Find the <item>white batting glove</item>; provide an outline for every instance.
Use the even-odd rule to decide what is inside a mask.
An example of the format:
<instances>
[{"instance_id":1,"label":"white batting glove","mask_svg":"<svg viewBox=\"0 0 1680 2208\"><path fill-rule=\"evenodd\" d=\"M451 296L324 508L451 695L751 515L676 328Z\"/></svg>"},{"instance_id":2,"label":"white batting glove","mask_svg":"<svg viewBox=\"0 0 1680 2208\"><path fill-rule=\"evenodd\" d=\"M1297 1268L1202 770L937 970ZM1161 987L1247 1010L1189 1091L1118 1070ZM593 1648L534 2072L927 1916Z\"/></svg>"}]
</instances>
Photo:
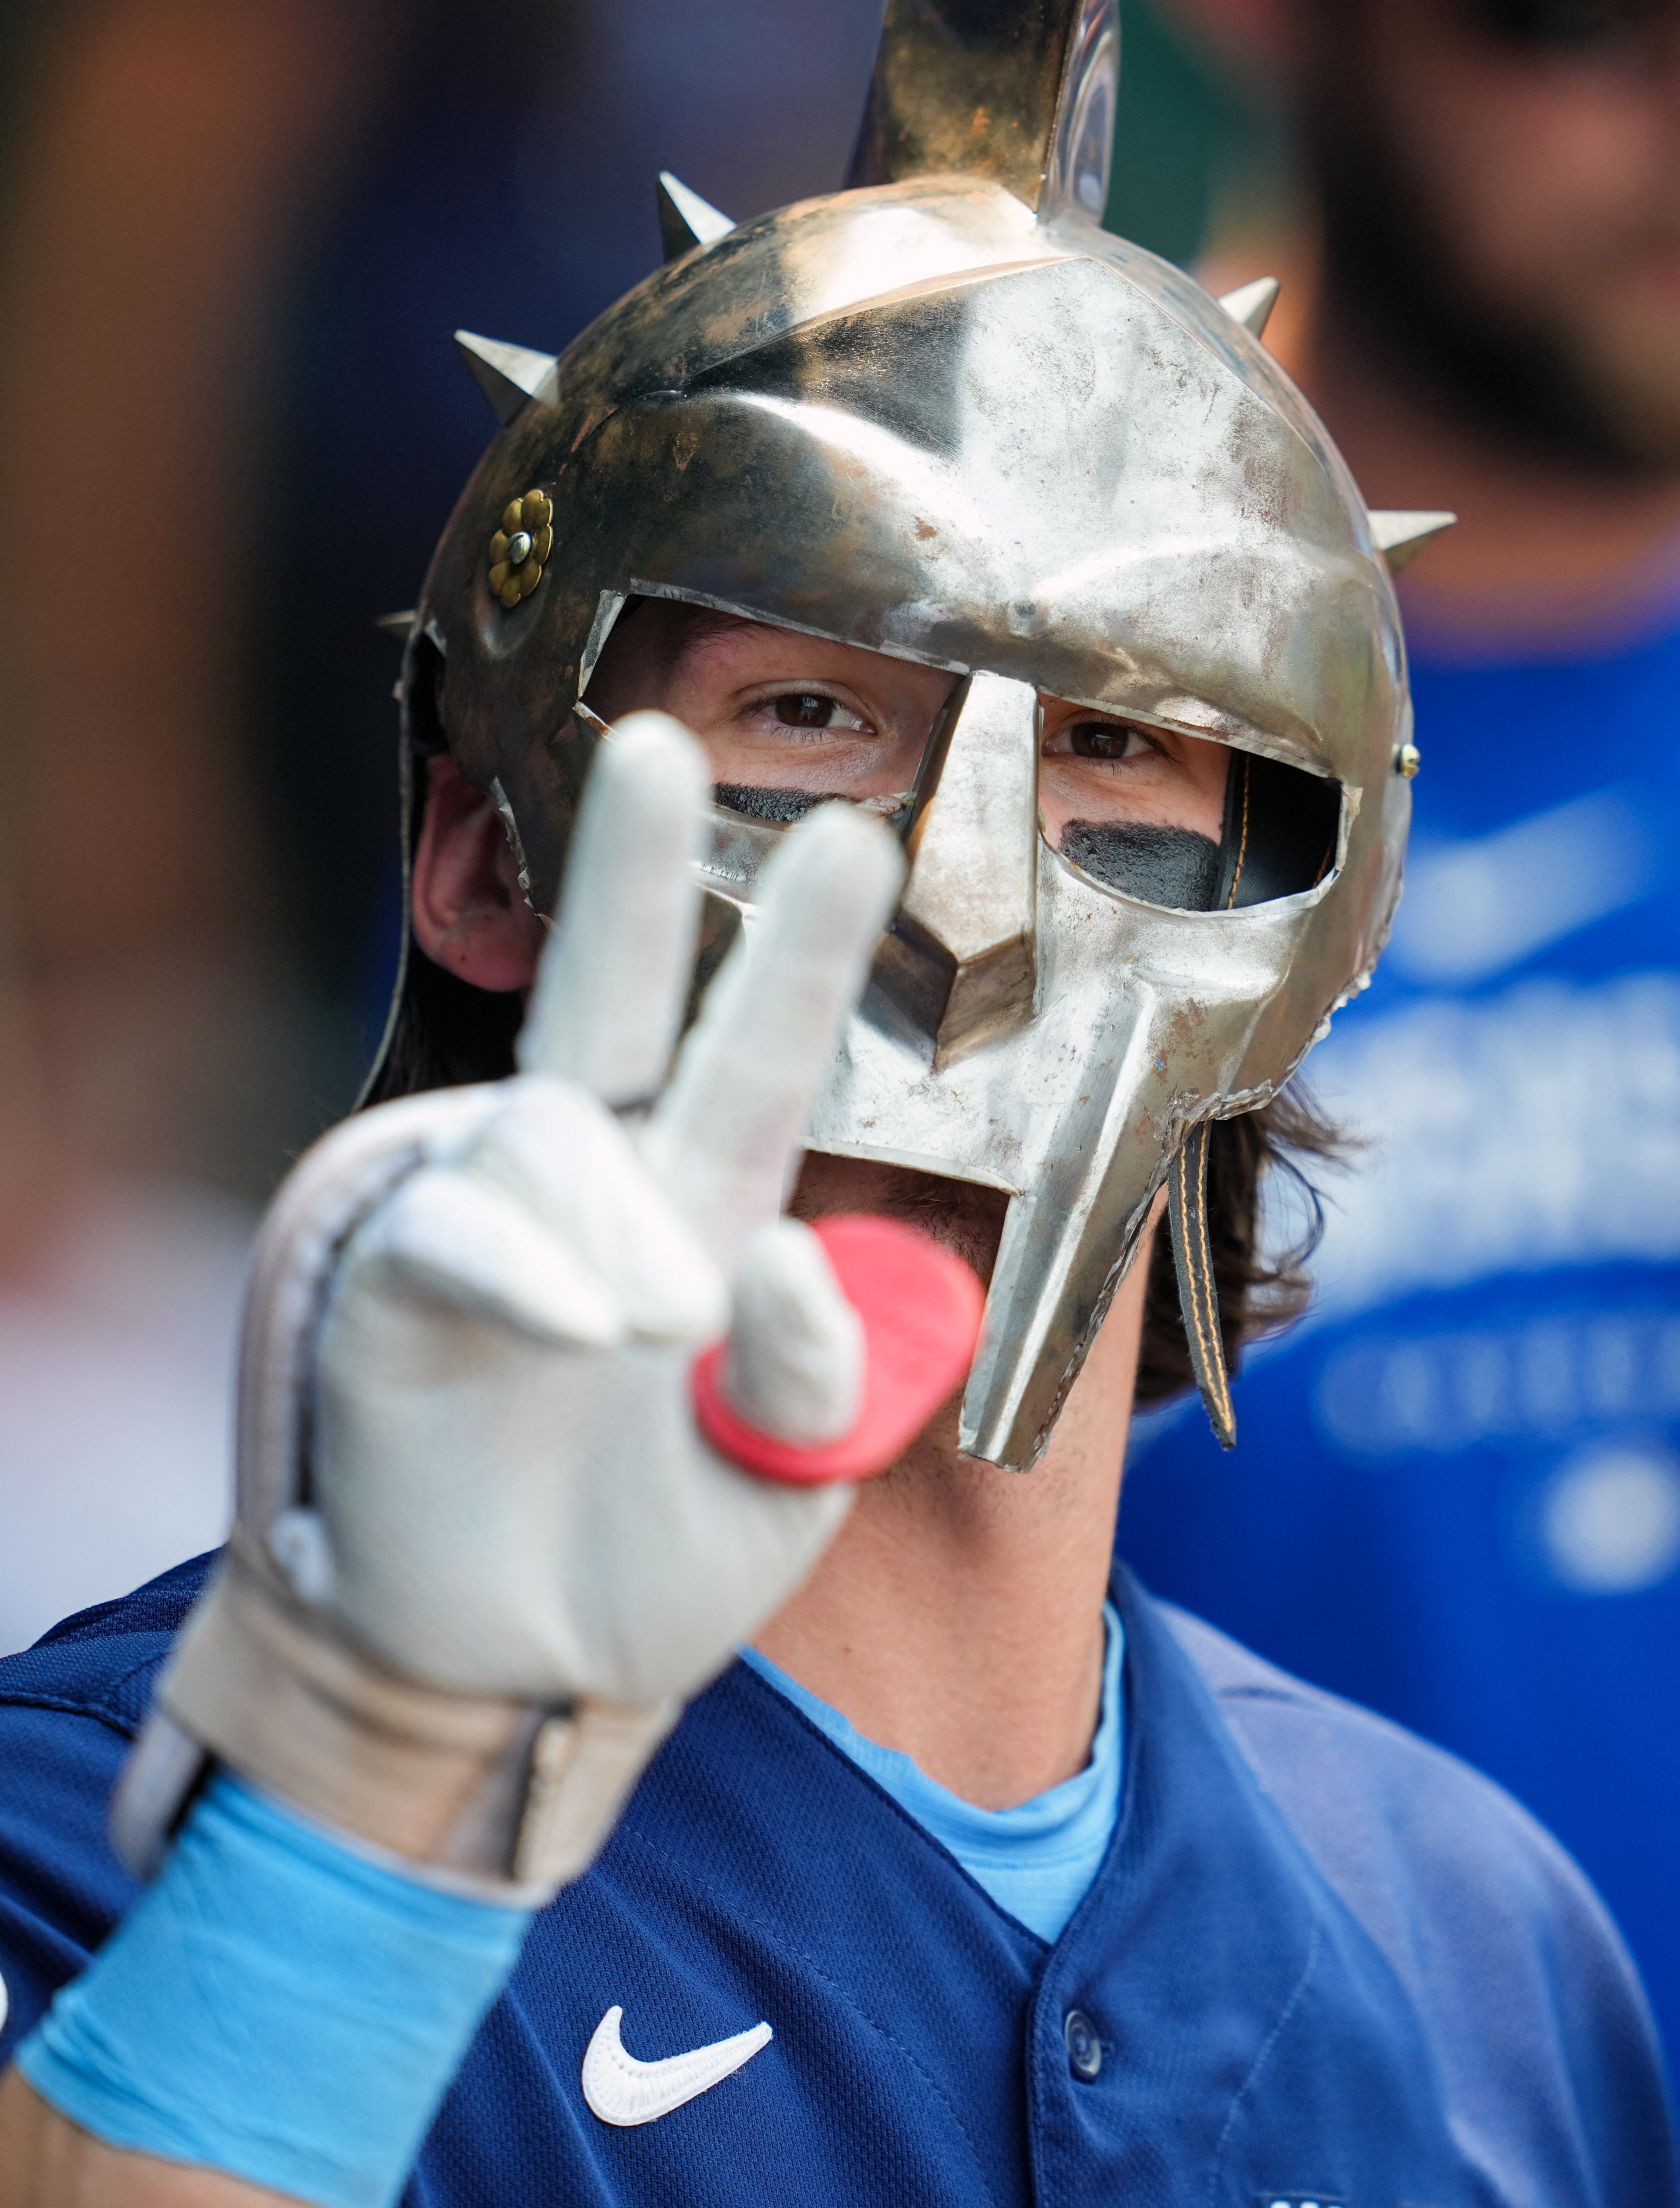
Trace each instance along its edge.
<instances>
[{"instance_id":1,"label":"white batting glove","mask_svg":"<svg viewBox=\"0 0 1680 2208\"><path fill-rule=\"evenodd\" d=\"M671 1080L643 1125L627 1125L611 1108L652 1096L669 1066L693 961L698 906L690 866L710 778L699 748L672 723L649 714L624 723L591 776L560 917L520 1045L521 1075L495 1090L485 1121L447 1159L414 1173L357 1230L344 1253L320 1340L315 1459L323 1543L311 1595L405 1674L472 1692L648 1703L689 1695L801 1583L849 1507L849 1486L799 1490L744 1476L699 1439L687 1379L696 1350L732 1330L733 1370L757 1381L754 1423L795 1441L831 1440L858 1415L861 1333L809 1227L779 1217L813 1101L899 887L898 847L872 819L842 806L820 808L787 838L744 955L720 975Z\"/></svg>"},{"instance_id":2,"label":"white batting glove","mask_svg":"<svg viewBox=\"0 0 1680 2208\"><path fill-rule=\"evenodd\" d=\"M801 1583L848 1511L851 1487L778 1485L727 1462L699 1437L689 1393L695 1353L729 1330L725 1384L735 1413L773 1439L804 1449L834 1440L856 1419L865 1383L861 1328L812 1230L780 1216L812 1107L898 891L903 857L889 831L861 812L831 804L794 828L761 880L758 916L718 976L669 1077L693 961L708 768L699 746L668 717L646 713L625 721L597 753L573 839L563 898L510 1081L414 1097L356 1118L315 1147L276 1199L258 1249L242 1359L239 1523L226 1569L189 1622L116 1813L117 1834L133 1860L150 1863L206 1750L333 1825L439 1872L538 1887L575 1874L603 1839L631 1781L681 1706Z\"/></svg>"}]
</instances>

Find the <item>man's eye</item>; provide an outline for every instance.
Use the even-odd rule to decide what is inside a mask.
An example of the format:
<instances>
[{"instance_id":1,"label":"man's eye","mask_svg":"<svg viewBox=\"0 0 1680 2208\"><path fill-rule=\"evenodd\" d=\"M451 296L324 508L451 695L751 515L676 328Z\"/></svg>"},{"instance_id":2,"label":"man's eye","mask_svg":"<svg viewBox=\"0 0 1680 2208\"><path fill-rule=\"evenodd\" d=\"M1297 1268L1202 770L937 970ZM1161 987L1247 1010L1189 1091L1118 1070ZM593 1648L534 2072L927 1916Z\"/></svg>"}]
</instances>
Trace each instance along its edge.
<instances>
[{"instance_id":1,"label":"man's eye","mask_svg":"<svg viewBox=\"0 0 1680 2208\"><path fill-rule=\"evenodd\" d=\"M1069 732L1070 749L1074 756L1101 760L1119 761L1154 748L1142 731L1131 724L1110 723L1076 723Z\"/></svg>"},{"instance_id":2,"label":"man's eye","mask_svg":"<svg viewBox=\"0 0 1680 2208\"><path fill-rule=\"evenodd\" d=\"M859 726L856 717L849 713L833 699L819 693L792 692L780 694L771 701L774 715L781 724L793 728L819 729L833 726Z\"/></svg>"}]
</instances>

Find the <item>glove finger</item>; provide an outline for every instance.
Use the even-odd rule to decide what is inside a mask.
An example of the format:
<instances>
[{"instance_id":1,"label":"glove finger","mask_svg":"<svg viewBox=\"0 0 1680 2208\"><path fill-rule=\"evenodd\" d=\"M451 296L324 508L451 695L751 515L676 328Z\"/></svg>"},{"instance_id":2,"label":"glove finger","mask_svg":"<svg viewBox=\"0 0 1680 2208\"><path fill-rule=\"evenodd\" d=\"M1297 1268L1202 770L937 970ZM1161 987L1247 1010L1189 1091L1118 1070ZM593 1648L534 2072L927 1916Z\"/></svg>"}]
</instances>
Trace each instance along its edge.
<instances>
[{"instance_id":1,"label":"glove finger","mask_svg":"<svg viewBox=\"0 0 1680 2208\"><path fill-rule=\"evenodd\" d=\"M459 1170L437 1170L415 1176L356 1236L350 1250L346 1279L376 1266L413 1288L480 1317L495 1319L567 1347L609 1347L622 1343L629 1330L622 1298L563 1242L536 1221L516 1197Z\"/></svg>"},{"instance_id":2,"label":"glove finger","mask_svg":"<svg viewBox=\"0 0 1680 2208\"><path fill-rule=\"evenodd\" d=\"M508 1085L506 1105L473 1155L472 1169L513 1194L579 1258L593 1278L608 1285L620 1299L630 1329L644 1338L704 1342L717 1340L729 1324L729 1299L723 1276L647 1171L626 1129L604 1107L577 1088L539 1076L525 1076Z\"/></svg>"},{"instance_id":3,"label":"glove finger","mask_svg":"<svg viewBox=\"0 0 1680 2208\"><path fill-rule=\"evenodd\" d=\"M720 973L644 1137L644 1150L659 1181L725 1269L731 1271L754 1230L781 1211L817 1094L829 1074L843 1025L864 987L876 943L891 917L903 880L903 852L889 830L872 817L838 803L822 806L791 831L762 875L762 894L755 922Z\"/></svg>"},{"instance_id":4,"label":"glove finger","mask_svg":"<svg viewBox=\"0 0 1680 2208\"><path fill-rule=\"evenodd\" d=\"M801 1221L781 1218L759 1229L748 1246L734 1284L734 1312L723 1377L723 1392L747 1423L777 1438L802 1447L837 1440L856 1425L863 1400L865 1343L862 1321L846 1297L817 1235Z\"/></svg>"},{"instance_id":5,"label":"glove finger","mask_svg":"<svg viewBox=\"0 0 1680 2208\"><path fill-rule=\"evenodd\" d=\"M521 1069L567 1078L617 1109L647 1100L663 1085L680 1030L695 954L699 898L693 863L700 853L711 778L704 753L691 735L668 715L650 712L630 715L599 743L585 785L551 941L545 951L517 1051Z\"/></svg>"}]
</instances>

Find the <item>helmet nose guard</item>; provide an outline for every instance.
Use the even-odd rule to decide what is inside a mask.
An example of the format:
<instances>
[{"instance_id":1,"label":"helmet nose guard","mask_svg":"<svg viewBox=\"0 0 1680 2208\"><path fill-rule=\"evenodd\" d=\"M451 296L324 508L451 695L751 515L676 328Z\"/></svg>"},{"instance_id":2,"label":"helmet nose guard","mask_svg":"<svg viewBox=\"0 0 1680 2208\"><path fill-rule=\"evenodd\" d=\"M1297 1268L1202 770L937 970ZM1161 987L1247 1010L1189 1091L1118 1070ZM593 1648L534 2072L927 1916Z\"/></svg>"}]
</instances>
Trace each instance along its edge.
<instances>
[{"instance_id":1,"label":"helmet nose guard","mask_svg":"<svg viewBox=\"0 0 1680 2208\"><path fill-rule=\"evenodd\" d=\"M1271 295L1250 287L1224 305L1168 264L1101 231L1119 46L1114 0L891 0L849 189L735 226L668 178L661 204L672 259L556 360L476 340L474 365L504 422L435 556L415 628L447 662L447 740L466 776L502 806L539 910L551 909L599 723L584 701L591 669L631 596L668 596L949 669L959 679L927 748L904 828L912 863L903 903L811 1131L812 1147L984 1183L1012 1198L961 1421L965 1450L1022 1469L1039 1454L1188 1131L1269 1101L1377 957L1396 900L1410 791L1395 765L1410 731L1402 645L1388 569L1441 516L1371 517L1317 419L1256 337ZM1233 747L1245 832L1218 910L1156 904L1086 870L1040 833L1036 785L1040 696L1052 695ZM753 903L757 869L780 828L716 808L701 983ZM488 551L510 501L536 492L552 507L553 553L512 608L490 586ZM1295 823L1320 849L1316 872L1263 867L1246 841L1250 785L1274 807L1293 767L1317 793Z\"/></svg>"},{"instance_id":2,"label":"helmet nose guard","mask_svg":"<svg viewBox=\"0 0 1680 2208\"><path fill-rule=\"evenodd\" d=\"M877 961L874 979L882 995L932 1043L934 1069L942 1071L967 1051L1022 1029L1033 1017L1036 974L1037 696L1029 686L982 670L962 687L930 745L908 839L910 868L898 915Z\"/></svg>"}]
</instances>

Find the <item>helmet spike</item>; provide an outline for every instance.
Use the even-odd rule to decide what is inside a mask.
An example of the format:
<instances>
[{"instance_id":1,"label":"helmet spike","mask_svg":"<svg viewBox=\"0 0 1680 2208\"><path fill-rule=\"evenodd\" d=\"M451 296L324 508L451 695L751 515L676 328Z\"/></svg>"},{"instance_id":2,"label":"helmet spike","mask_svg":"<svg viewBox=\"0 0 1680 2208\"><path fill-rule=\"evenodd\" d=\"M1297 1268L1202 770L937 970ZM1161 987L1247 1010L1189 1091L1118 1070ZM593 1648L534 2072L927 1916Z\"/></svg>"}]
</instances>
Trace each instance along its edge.
<instances>
[{"instance_id":1,"label":"helmet spike","mask_svg":"<svg viewBox=\"0 0 1680 2208\"><path fill-rule=\"evenodd\" d=\"M473 375L490 401L502 426L507 426L537 393L556 364L554 356L459 330L454 333L455 342Z\"/></svg>"},{"instance_id":2,"label":"helmet spike","mask_svg":"<svg viewBox=\"0 0 1680 2208\"><path fill-rule=\"evenodd\" d=\"M1257 339L1262 338L1281 288L1278 278L1263 276L1220 297L1219 304Z\"/></svg>"},{"instance_id":3,"label":"helmet spike","mask_svg":"<svg viewBox=\"0 0 1680 2208\"><path fill-rule=\"evenodd\" d=\"M1432 541L1456 523L1458 517L1454 512L1373 509L1370 516L1373 540L1384 558L1391 575L1398 573Z\"/></svg>"},{"instance_id":4,"label":"helmet spike","mask_svg":"<svg viewBox=\"0 0 1680 2208\"><path fill-rule=\"evenodd\" d=\"M656 193L664 260L669 262L698 247L708 246L736 227L733 220L699 195L669 171L661 171L657 183Z\"/></svg>"}]
</instances>

